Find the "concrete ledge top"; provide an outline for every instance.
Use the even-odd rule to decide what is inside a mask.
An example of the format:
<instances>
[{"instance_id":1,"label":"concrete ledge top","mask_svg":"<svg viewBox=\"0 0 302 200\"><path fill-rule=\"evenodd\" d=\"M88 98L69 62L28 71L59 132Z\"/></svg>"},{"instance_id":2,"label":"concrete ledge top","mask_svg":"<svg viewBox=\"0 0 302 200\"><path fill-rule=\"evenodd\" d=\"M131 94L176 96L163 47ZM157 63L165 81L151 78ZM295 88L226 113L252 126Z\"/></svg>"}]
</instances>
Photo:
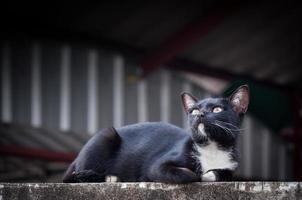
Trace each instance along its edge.
<instances>
[{"instance_id":1,"label":"concrete ledge top","mask_svg":"<svg viewBox=\"0 0 302 200\"><path fill-rule=\"evenodd\" d=\"M302 199L302 182L229 182L203 183L181 184L146 183L142 182L140 183L88 183L74 184L52 183L0 183L0 200L13 199L38 199L49 200L54 199L58 200L63 199L101 199L105 200L126 199L124 200L133 199L168 199L182 199L205 199L209 200L214 199Z\"/></svg>"}]
</instances>

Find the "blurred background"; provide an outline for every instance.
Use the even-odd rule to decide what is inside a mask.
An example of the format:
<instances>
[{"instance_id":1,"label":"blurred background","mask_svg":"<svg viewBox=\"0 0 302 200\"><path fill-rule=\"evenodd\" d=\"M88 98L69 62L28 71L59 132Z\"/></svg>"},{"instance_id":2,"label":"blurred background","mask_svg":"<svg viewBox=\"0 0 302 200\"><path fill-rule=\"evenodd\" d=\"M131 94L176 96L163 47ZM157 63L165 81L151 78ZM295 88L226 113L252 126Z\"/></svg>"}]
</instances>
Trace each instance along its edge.
<instances>
[{"instance_id":1,"label":"blurred background","mask_svg":"<svg viewBox=\"0 0 302 200\"><path fill-rule=\"evenodd\" d=\"M186 117L183 111L179 95L183 91L190 92L200 99L214 95L228 96L237 86L248 83L251 90L251 103L239 137L240 166L236 174L236 180L302 180L301 145L301 106L302 70L301 66L302 30L302 7L298 1L230 1L214 0L175 1L100 1L93 3L42 2L33 4L26 2L17 3L1 2L0 73L0 111L1 115L0 136L0 182L60 182L63 173L82 146L97 130L111 126L118 127L129 124L146 121L162 121L171 123L181 127L188 128Z\"/></svg>"}]
</instances>

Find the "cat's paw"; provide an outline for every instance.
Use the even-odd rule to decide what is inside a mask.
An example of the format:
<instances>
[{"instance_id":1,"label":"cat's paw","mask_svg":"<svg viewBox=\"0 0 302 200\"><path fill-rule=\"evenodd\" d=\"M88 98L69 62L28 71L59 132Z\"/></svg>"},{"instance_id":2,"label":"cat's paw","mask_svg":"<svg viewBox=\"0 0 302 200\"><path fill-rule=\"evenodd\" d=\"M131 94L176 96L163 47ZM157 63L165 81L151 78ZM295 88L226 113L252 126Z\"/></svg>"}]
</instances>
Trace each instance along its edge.
<instances>
[{"instance_id":1,"label":"cat's paw","mask_svg":"<svg viewBox=\"0 0 302 200\"><path fill-rule=\"evenodd\" d=\"M201 181L207 182L211 182L216 181L216 176L214 172L212 171L210 171L202 175L201 179L203 180Z\"/></svg>"},{"instance_id":2,"label":"cat's paw","mask_svg":"<svg viewBox=\"0 0 302 200\"><path fill-rule=\"evenodd\" d=\"M74 183L91 182L101 182L102 178L99 174L91 170L81 170L83 171L76 172L72 172L72 176L69 181Z\"/></svg>"},{"instance_id":3,"label":"cat's paw","mask_svg":"<svg viewBox=\"0 0 302 200\"><path fill-rule=\"evenodd\" d=\"M119 178L117 176L109 175L105 177L105 182L116 183L114 182L119 182Z\"/></svg>"}]
</instances>

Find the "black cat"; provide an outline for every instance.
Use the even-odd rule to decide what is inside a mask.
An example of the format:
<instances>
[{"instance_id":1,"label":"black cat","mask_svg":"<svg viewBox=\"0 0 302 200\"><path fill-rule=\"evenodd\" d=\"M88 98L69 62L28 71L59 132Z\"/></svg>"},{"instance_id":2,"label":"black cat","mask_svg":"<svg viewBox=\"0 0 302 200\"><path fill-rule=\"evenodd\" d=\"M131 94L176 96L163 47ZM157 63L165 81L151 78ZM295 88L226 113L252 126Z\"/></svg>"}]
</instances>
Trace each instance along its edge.
<instances>
[{"instance_id":1,"label":"black cat","mask_svg":"<svg viewBox=\"0 0 302 200\"><path fill-rule=\"evenodd\" d=\"M236 138L240 131L239 127L243 116L247 109L249 101L249 87L245 85L240 87L228 98L210 98L199 101L194 97L187 93L182 93L182 101L190 123L191 133L170 124L158 122L148 123L142 123L131 125L116 129L112 128L102 130L91 138L83 148L75 160L70 166L63 179L63 182L104 182L107 176L117 176L121 182L134 182L138 181L151 182L184 183L200 181L221 181L230 180L234 171L238 167L236 145Z\"/></svg>"}]
</instances>

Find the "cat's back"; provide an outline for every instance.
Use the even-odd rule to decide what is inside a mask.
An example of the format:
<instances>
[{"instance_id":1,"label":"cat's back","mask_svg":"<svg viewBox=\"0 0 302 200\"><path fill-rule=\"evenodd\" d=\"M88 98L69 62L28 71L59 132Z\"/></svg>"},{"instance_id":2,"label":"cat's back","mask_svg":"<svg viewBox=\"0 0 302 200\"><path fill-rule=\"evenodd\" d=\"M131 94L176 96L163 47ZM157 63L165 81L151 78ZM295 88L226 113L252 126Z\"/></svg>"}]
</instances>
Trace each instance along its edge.
<instances>
[{"instance_id":1,"label":"cat's back","mask_svg":"<svg viewBox=\"0 0 302 200\"><path fill-rule=\"evenodd\" d=\"M150 139L156 138L160 138L165 139L163 138L176 139L174 140L180 139L185 137L189 137L189 133L182 129L174 125L168 123L160 122L144 122L142 123L133 124L118 128L116 130L117 132L124 141L130 140L131 141L135 139L143 140L147 140L150 141Z\"/></svg>"},{"instance_id":2,"label":"cat's back","mask_svg":"<svg viewBox=\"0 0 302 200\"><path fill-rule=\"evenodd\" d=\"M139 153L144 152L147 154L156 154L159 152L164 152L170 150L174 148L178 148L178 146L182 146L190 140L190 134L183 129L168 123L158 122L146 122L142 123L138 123L115 129L121 138L121 148L123 152L128 153L134 153L138 152Z\"/></svg>"}]
</instances>

